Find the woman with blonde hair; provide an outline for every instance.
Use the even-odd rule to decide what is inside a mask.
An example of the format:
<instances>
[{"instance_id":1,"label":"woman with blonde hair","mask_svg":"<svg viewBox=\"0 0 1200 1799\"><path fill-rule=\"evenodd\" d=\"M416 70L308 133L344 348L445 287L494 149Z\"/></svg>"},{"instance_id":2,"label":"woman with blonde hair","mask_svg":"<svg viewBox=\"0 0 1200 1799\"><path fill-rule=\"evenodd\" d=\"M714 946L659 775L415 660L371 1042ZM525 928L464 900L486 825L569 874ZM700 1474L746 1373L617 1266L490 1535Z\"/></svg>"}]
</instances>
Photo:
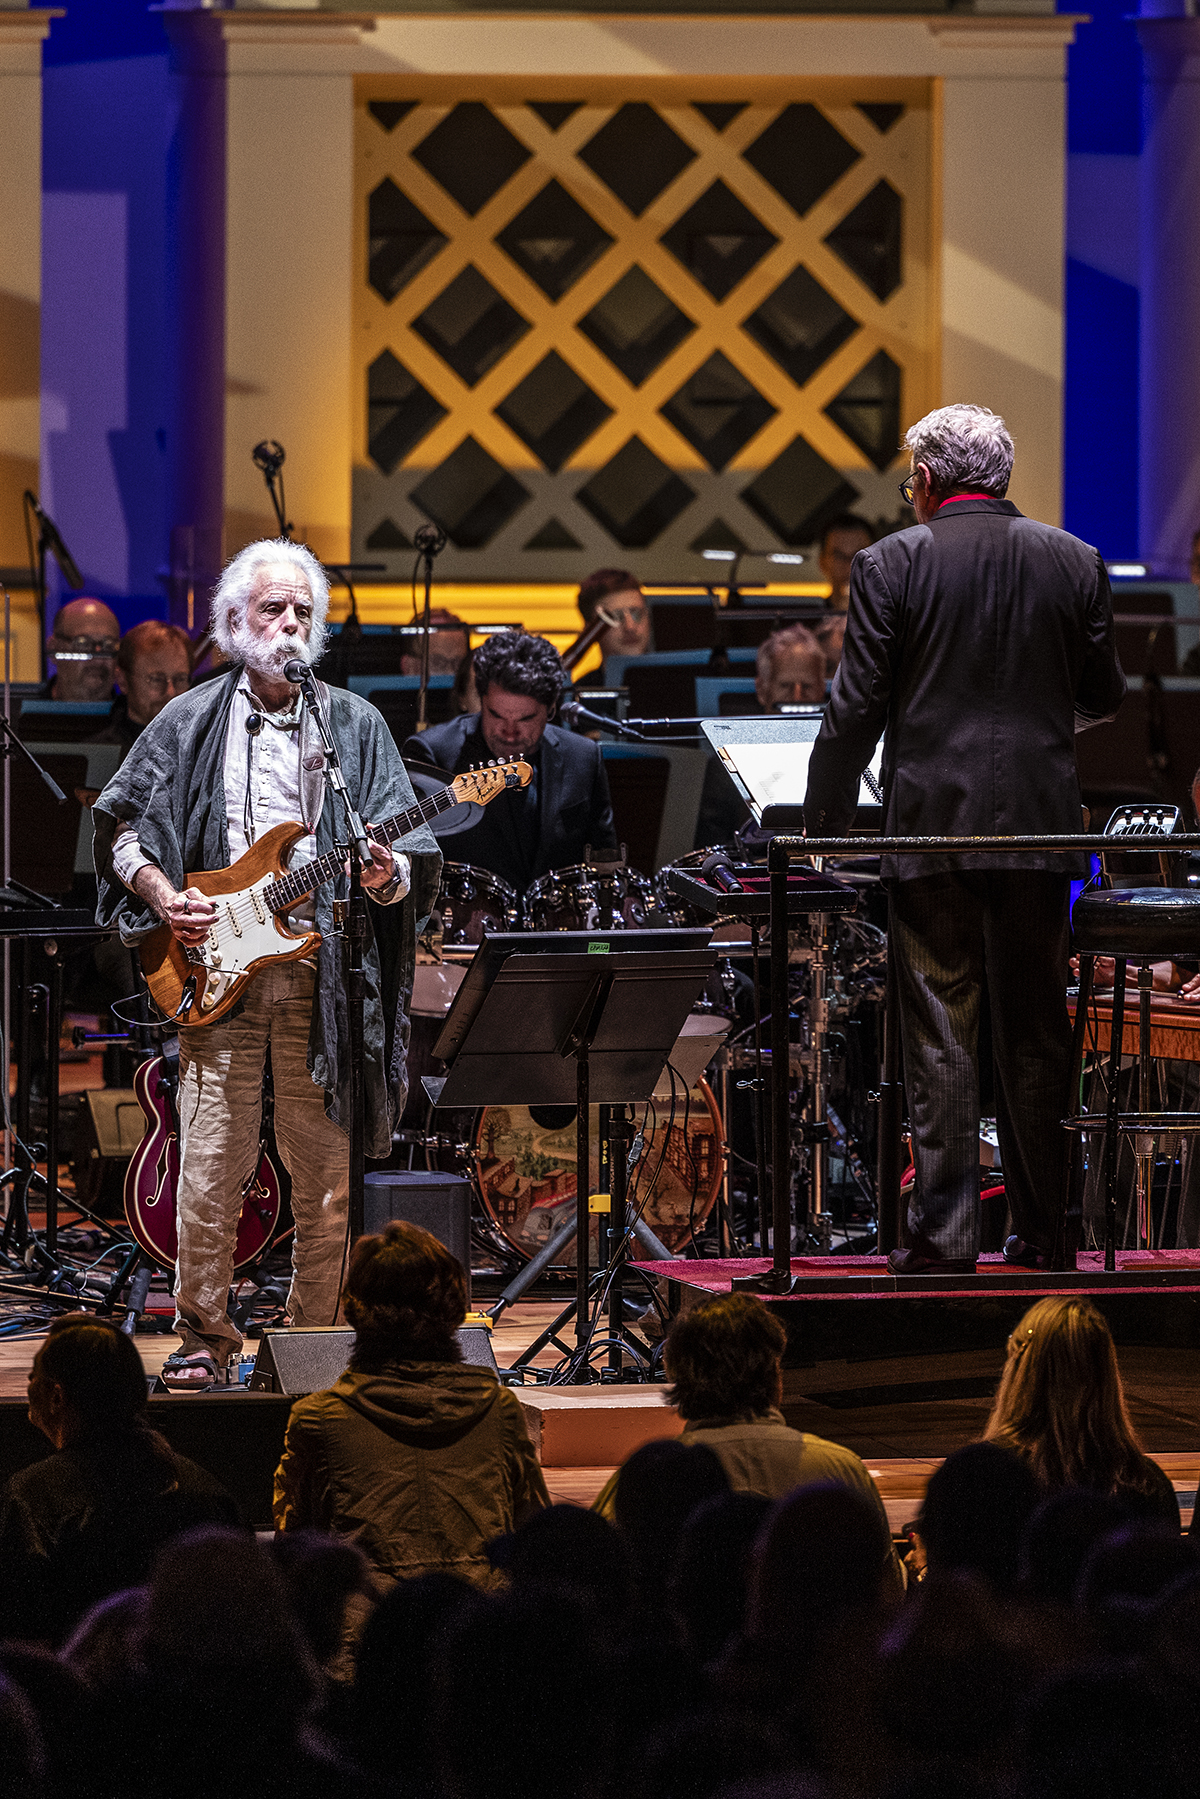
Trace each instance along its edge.
<instances>
[{"instance_id":1,"label":"woman with blonde hair","mask_svg":"<svg viewBox=\"0 0 1200 1799\"><path fill-rule=\"evenodd\" d=\"M1008 1340L1006 1364L983 1438L1011 1449L1027 1463L1047 1494L1074 1487L1117 1497L1138 1514L1161 1518L1179 1528L1178 1504L1169 1478L1142 1450L1130 1419L1112 1336L1105 1318L1089 1300L1070 1297L1048 1297L1037 1302L1022 1318Z\"/></svg>"}]
</instances>

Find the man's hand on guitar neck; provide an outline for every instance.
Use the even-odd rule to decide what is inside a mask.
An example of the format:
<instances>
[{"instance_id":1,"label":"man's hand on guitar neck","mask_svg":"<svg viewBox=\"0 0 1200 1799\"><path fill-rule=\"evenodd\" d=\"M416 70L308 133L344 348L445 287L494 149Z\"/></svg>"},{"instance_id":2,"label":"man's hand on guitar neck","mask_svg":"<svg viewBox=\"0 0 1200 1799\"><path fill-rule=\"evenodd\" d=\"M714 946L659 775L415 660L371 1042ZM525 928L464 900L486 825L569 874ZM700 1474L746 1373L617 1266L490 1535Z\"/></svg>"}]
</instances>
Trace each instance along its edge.
<instances>
[{"instance_id":1,"label":"man's hand on guitar neck","mask_svg":"<svg viewBox=\"0 0 1200 1799\"><path fill-rule=\"evenodd\" d=\"M366 889L377 893L392 886L399 878L390 846L370 841L371 863L363 865L361 875L362 886ZM407 858L401 859L407 867ZM349 862L345 867L349 873ZM368 830L374 828L368 825Z\"/></svg>"},{"instance_id":2,"label":"man's hand on guitar neck","mask_svg":"<svg viewBox=\"0 0 1200 1799\"><path fill-rule=\"evenodd\" d=\"M133 879L134 889L170 927L175 937L185 945L195 947L204 941L216 917L215 903L193 886L178 892L162 871L152 865L146 865L139 869Z\"/></svg>"}]
</instances>

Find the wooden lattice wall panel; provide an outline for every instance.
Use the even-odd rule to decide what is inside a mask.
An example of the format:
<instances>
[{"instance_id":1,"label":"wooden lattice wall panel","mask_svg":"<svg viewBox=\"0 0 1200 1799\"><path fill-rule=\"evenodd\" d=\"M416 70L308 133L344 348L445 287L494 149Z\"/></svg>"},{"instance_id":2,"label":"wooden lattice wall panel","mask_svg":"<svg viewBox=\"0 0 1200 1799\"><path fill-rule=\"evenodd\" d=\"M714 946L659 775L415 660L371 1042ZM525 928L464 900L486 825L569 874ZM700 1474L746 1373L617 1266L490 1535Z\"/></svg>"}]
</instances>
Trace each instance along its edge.
<instances>
[{"instance_id":1,"label":"wooden lattice wall panel","mask_svg":"<svg viewBox=\"0 0 1200 1799\"><path fill-rule=\"evenodd\" d=\"M829 516L845 509L895 517L901 431L936 401L937 291L931 256L935 183L931 84L825 81L800 89L742 82L696 95L672 80L620 92L582 82L563 99L539 100L535 79L487 93L363 79L356 109L356 437L354 554L401 572L415 528L431 516L451 540L441 570L457 579L575 580L599 564L632 565L645 580L693 580L703 573L702 548L794 549L809 545Z\"/></svg>"}]
</instances>

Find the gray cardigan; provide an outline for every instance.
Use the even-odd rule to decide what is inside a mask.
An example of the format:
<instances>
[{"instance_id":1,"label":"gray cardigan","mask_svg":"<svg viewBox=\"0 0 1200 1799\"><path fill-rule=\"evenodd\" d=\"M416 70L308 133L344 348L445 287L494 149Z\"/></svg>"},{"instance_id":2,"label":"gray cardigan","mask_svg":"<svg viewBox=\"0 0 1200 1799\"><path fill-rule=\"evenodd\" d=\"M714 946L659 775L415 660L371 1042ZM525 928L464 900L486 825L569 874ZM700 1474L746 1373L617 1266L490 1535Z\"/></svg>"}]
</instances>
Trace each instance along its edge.
<instances>
[{"instance_id":1,"label":"gray cardigan","mask_svg":"<svg viewBox=\"0 0 1200 1799\"><path fill-rule=\"evenodd\" d=\"M97 921L104 926L118 925L123 942L134 946L162 922L116 875L111 860L114 837L126 823L136 828L142 850L180 890L186 874L223 868L230 862L223 770L226 732L240 667L173 700L144 730L94 806L94 856L98 881ZM400 845L412 864L412 891L399 905L368 909L365 1023L366 1153L375 1158L390 1152L392 1128L407 1091L408 1002L412 991L416 938L435 902L442 859L432 834L424 826ZM365 820L379 822L415 805L415 796L394 743L378 711L345 689L328 689L329 714L348 789ZM315 895L317 928L322 932L308 1062L315 1083L324 1089L326 1112L341 1128L349 1130L348 1018L339 944L333 937L333 899L348 893L348 879L340 877ZM345 834L340 802L327 793L317 828L317 855L328 853Z\"/></svg>"}]
</instances>

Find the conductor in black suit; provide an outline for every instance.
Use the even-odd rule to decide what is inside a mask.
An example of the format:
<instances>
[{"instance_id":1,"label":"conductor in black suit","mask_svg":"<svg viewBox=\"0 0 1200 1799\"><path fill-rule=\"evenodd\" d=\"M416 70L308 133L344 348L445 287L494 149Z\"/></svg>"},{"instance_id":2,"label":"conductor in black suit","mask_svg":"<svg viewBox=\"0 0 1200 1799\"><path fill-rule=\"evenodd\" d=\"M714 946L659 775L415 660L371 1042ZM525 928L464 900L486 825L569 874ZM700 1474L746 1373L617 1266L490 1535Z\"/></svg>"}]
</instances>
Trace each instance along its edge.
<instances>
[{"instance_id":1,"label":"conductor in black suit","mask_svg":"<svg viewBox=\"0 0 1200 1799\"><path fill-rule=\"evenodd\" d=\"M1099 552L1062 531L1026 518L1005 498L1015 452L1004 422L985 408L954 404L930 414L906 433L912 473L901 489L920 522L862 551L854 558L844 652L811 762L804 818L810 836L842 835L854 818L859 776L882 734L885 833L974 835L1074 833L1082 828L1074 731L1113 716L1126 688L1114 647L1111 592ZM979 1094L977 1043L983 985L989 994L1000 1151L1013 1227L1005 1258L1029 1267L1046 1266L1066 1173L1065 1112L1071 1053L1067 1008L1070 878L1088 872L1083 858L1048 855L885 858L891 901L891 948L897 972L916 1182L908 1217L910 1247L888 1257L894 1273L963 1272L974 1267L979 1246Z\"/></svg>"},{"instance_id":2,"label":"conductor in black suit","mask_svg":"<svg viewBox=\"0 0 1200 1799\"><path fill-rule=\"evenodd\" d=\"M612 858L617 853L610 796L598 743L550 724L566 681L559 656L547 639L517 629L495 633L474 654L474 672L482 709L410 737L403 746L402 757L430 763L452 775L486 760L524 758L535 768L530 787L502 792L486 808L478 825L453 837L454 860L486 868L523 893L534 880L553 869L581 864L589 845L596 859Z\"/></svg>"}]
</instances>

